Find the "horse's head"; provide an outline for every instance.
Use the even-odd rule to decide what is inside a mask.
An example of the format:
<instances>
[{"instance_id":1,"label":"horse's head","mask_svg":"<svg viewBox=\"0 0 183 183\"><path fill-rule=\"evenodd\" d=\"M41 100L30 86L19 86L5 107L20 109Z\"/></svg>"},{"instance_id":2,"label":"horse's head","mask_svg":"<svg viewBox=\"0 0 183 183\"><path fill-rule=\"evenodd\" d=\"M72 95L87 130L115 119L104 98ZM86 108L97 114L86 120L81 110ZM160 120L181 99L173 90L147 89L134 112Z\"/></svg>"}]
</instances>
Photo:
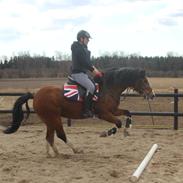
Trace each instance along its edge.
<instances>
[{"instance_id":1,"label":"horse's head","mask_svg":"<svg viewBox=\"0 0 183 183\"><path fill-rule=\"evenodd\" d=\"M119 94L120 95L125 89L130 88L134 89L136 91L140 94L145 96L147 98L151 98L151 99L155 96L153 91L149 83L144 70L141 70L128 67L123 67L121 68L112 68L108 70L104 73L103 84L104 85L107 92L113 92L113 96L118 96L116 97L117 99Z\"/></svg>"},{"instance_id":2,"label":"horse's head","mask_svg":"<svg viewBox=\"0 0 183 183\"><path fill-rule=\"evenodd\" d=\"M139 93L140 94L144 96L148 99L153 99L155 95L155 94L152 89L147 78L145 74L145 71L144 70L140 70L139 72L139 76L136 81L134 87L133 85L133 89Z\"/></svg>"}]
</instances>

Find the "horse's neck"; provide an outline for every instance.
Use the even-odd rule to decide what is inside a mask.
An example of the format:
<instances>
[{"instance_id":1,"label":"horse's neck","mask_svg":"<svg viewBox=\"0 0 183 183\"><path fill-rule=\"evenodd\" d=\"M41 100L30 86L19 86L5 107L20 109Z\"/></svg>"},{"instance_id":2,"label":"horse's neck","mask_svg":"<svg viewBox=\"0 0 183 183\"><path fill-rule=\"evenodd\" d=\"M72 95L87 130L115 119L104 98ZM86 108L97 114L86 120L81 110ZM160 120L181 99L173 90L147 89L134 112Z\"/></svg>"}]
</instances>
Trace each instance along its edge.
<instances>
[{"instance_id":1,"label":"horse's neck","mask_svg":"<svg viewBox=\"0 0 183 183\"><path fill-rule=\"evenodd\" d=\"M107 95L109 95L113 97L115 101L119 102L120 101L121 93L126 90L127 87L111 87L111 88L106 90L104 94L104 96Z\"/></svg>"},{"instance_id":2,"label":"horse's neck","mask_svg":"<svg viewBox=\"0 0 183 183\"><path fill-rule=\"evenodd\" d=\"M119 79L121 78L118 78L120 81L117 82L112 80L112 82L113 82L115 83L110 83L110 81L104 79L105 83L102 87L101 89L103 94L101 95L108 95L112 96L115 100L120 100L120 97L123 91L125 91L127 88L132 87L133 87L133 82L131 81L133 81L130 74L127 78L126 74L122 80Z\"/></svg>"}]
</instances>

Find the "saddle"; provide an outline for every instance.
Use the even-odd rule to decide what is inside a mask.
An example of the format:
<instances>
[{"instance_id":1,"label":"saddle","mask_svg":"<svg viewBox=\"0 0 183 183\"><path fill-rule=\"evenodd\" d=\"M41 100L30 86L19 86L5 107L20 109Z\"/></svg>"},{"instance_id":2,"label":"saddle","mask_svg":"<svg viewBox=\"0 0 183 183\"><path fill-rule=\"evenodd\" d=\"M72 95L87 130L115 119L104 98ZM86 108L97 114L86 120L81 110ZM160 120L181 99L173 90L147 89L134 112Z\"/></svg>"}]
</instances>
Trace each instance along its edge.
<instances>
[{"instance_id":1,"label":"saddle","mask_svg":"<svg viewBox=\"0 0 183 183\"><path fill-rule=\"evenodd\" d=\"M67 83L64 84L64 98L65 96L68 100L73 101L78 101L83 102L84 100L84 98L86 94L86 89L78 83L70 76L69 75ZM93 101L98 101L99 95L99 83L93 81L95 85L95 91L93 97Z\"/></svg>"}]
</instances>

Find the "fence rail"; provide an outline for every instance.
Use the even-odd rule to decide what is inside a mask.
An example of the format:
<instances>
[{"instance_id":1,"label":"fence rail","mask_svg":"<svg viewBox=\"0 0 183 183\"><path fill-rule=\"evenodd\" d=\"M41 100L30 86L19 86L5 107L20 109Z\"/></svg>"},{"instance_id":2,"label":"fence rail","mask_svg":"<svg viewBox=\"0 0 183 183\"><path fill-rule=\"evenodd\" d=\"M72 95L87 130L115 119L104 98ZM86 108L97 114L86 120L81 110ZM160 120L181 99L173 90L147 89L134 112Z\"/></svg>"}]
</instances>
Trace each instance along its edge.
<instances>
[{"instance_id":1,"label":"fence rail","mask_svg":"<svg viewBox=\"0 0 183 183\"><path fill-rule=\"evenodd\" d=\"M179 117L183 117L183 112L178 112L179 106L178 107L178 102L180 97L183 97L183 93L178 93L178 89L175 88L174 91L174 93L160 93L156 94L156 97L173 97L174 99L174 106L173 111L175 112L155 112L137 111L132 111L130 112L132 116L136 115L137 116L169 116L174 117L173 126L175 130L178 130L178 121ZM0 93L0 96L20 96L26 93ZM141 95L135 94L123 94L120 96L125 97L138 97ZM12 110L0 110L0 113L12 113ZM68 119L68 126L71 126L71 121L72 120ZM34 111L31 111L31 113L34 113Z\"/></svg>"},{"instance_id":2,"label":"fence rail","mask_svg":"<svg viewBox=\"0 0 183 183\"><path fill-rule=\"evenodd\" d=\"M179 97L183 97L183 93L178 93L178 89L176 88L174 88L174 93L162 93L156 94L156 97L173 97L174 99L174 106L173 111L175 112L141 112L143 111L135 112L130 112L133 117L133 115L142 116L173 116L174 118L173 124L174 130L178 130L178 117L182 117L183 115L183 113L182 112L178 112L179 107L178 106ZM124 96L127 97L137 97L140 95L136 94L122 94L123 98Z\"/></svg>"}]
</instances>

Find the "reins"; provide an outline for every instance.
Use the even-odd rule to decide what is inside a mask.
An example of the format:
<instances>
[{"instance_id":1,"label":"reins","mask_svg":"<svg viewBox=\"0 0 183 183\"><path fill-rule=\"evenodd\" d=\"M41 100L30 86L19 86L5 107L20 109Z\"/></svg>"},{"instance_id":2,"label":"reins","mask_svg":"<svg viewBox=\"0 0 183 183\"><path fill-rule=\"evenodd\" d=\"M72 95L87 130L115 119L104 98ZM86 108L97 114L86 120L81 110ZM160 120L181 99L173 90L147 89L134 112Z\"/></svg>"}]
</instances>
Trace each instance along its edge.
<instances>
[{"instance_id":1,"label":"reins","mask_svg":"<svg viewBox=\"0 0 183 183\"><path fill-rule=\"evenodd\" d=\"M152 112L152 110L151 105L149 99L147 100L148 104L150 113L153 113ZM151 116L153 127L155 125L154 120L154 118L152 114L151 115Z\"/></svg>"}]
</instances>

